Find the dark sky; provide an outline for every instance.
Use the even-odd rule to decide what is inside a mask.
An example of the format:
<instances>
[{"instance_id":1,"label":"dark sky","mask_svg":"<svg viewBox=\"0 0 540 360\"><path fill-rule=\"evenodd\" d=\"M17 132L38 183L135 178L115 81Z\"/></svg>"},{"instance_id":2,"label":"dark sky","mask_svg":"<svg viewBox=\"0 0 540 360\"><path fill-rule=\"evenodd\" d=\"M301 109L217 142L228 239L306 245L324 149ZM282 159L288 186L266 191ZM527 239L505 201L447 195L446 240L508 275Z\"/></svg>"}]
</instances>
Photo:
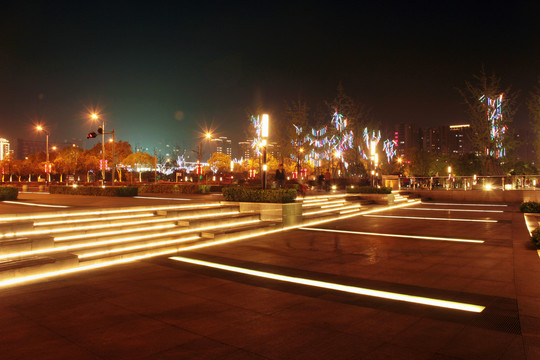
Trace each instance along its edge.
<instances>
[{"instance_id":1,"label":"dark sky","mask_svg":"<svg viewBox=\"0 0 540 360\"><path fill-rule=\"evenodd\" d=\"M285 100L302 96L316 104L335 96L337 86L341 81L347 94L371 107L375 118L384 125L402 122L415 122L422 126L457 123L467 120L457 87L461 87L484 67L502 78L504 84L520 90L523 104L540 76L540 1L440 2L381 1L223 2L186 1L106 2L4 1L0 15L0 135L14 142L16 138L37 138L31 124L41 122L50 129L52 141L86 137L88 130L95 129L86 118L86 109L97 105L105 115L107 129L115 128L118 138L139 146L151 148L180 144L191 148L201 124L213 122L220 134L240 141L248 122L245 111L261 104L270 114L279 114ZM520 127L528 123L528 113L523 105L515 121ZM88 148L96 141L85 140Z\"/></svg>"}]
</instances>

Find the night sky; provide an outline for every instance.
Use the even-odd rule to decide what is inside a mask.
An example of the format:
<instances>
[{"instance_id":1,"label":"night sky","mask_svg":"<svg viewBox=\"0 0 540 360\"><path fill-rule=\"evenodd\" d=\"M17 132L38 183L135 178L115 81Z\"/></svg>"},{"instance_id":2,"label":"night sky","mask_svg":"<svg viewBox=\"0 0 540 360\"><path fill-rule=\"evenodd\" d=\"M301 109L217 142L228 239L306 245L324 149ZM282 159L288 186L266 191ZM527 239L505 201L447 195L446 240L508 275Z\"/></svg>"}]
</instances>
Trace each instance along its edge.
<instances>
[{"instance_id":1,"label":"night sky","mask_svg":"<svg viewBox=\"0 0 540 360\"><path fill-rule=\"evenodd\" d=\"M346 93L370 107L376 120L384 125L412 121L422 126L464 123L467 119L458 90L485 66L486 72L500 75L504 84L520 90L522 105L515 122L520 127L527 126L529 115L524 105L540 74L540 1L442 2L376 1L332 2L206 2L202 1L176 2L104 2L12 1L3 3L0 19L0 136L15 142L15 138L40 139L31 125L40 122L50 130L52 142L62 142L67 139L82 138L87 149L96 143L85 135L96 128L87 118L87 109L98 106L105 116L107 130L114 128L118 139L128 141L134 146L149 148L179 145L191 149L201 126L213 124L219 134L239 142L248 123L247 110L255 111L258 105L275 117L283 110L283 101L301 96L314 106L334 97L339 83L343 84Z\"/></svg>"}]
</instances>

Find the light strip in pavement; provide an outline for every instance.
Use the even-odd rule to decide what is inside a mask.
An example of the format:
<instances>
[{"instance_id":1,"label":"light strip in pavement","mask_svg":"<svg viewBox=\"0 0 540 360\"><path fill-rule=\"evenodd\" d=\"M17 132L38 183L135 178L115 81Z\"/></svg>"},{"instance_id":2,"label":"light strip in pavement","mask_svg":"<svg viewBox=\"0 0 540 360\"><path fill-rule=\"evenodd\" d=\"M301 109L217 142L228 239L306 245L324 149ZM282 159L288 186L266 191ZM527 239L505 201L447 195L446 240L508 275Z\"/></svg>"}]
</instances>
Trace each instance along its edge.
<instances>
[{"instance_id":1,"label":"light strip in pavement","mask_svg":"<svg viewBox=\"0 0 540 360\"><path fill-rule=\"evenodd\" d=\"M182 257L170 257L169 259L177 261L238 273L270 279L292 283L316 287L344 292L373 297L406 302L451 309L478 313L482 312L485 308L484 306L456 302L397 293L358 287L302 278L283 275L249 269L226 265Z\"/></svg>"},{"instance_id":2,"label":"light strip in pavement","mask_svg":"<svg viewBox=\"0 0 540 360\"><path fill-rule=\"evenodd\" d=\"M364 215L362 216L371 217L391 218L404 219L426 220L431 220L452 221L477 222L494 223L498 222L496 221L498 220L491 220L469 219L447 218L441 218L419 217L403 216L381 215Z\"/></svg>"},{"instance_id":3,"label":"light strip in pavement","mask_svg":"<svg viewBox=\"0 0 540 360\"><path fill-rule=\"evenodd\" d=\"M480 204L460 203L438 203L426 202L422 202L422 204L435 205L454 205L463 206L482 206L501 207L505 207L509 205L504 204Z\"/></svg>"},{"instance_id":4,"label":"light strip in pavement","mask_svg":"<svg viewBox=\"0 0 540 360\"><path fill-rule=\"evenodd\" d=\"M179 198L174 198L160 197L156 197L138 196L134 196L134 198L143 199L148 199L165 200L169 200L184 201L188 201L193 199Z\"/></svg>"},{"instance_id":5,"label":"light strip in pavement","mask_svg":"<svg viewBox=\"0 0 540 360\"><path fill-rule=\"evenodd\" d=\"M502 213L505 211L499 210L485 210L465 209L453 209L427 208L408 208L411 210L417 210L436 211L451 211L470 212L481 212L498 213Z\"/></svg>"},{"instance_id":6,"label":"light strip in pavement","mask_svg":"<svg viewBox=\"0 0 540 360\"><path fill-rule=\"evenodd\" d=\"M389 234L385 233L360 232L356 231L340 230L317 228L302 227L300 230L318 231L336 233L340 233L357 235L380 236L387 237L408 238L425 240L448 241L455 242L478 243L484 243L484 240L464 239L456 238L436 237L416 235Z\"/></svg>"},{"instance_id":7,"label":"light strip in pavement","mask_svg":"<svg viewBox=\"0 0 540 360\"><path fill-rule=\"evenodd\" d=\"M71 206L55 205L41 204L31 203L16 201L9 201L5 200L7 201L3 201L4 203L20 205L33 206L42 207L61 208L68 208Z\"/></svg>"}]
</instances>

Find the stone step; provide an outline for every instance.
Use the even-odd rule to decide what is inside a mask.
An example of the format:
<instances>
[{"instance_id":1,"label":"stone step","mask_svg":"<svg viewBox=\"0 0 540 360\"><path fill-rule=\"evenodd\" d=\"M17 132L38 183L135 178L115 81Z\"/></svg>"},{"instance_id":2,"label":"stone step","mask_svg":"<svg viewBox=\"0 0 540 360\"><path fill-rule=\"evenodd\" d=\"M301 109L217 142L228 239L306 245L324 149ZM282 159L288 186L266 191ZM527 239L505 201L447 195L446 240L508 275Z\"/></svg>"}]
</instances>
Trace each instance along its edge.
<instances>
[{"instance_id":1,"label":"stone step","mask_svg":"<svg viewBox=\"0 0 540 360\"><path fill-rule=\"evenodd\" d=\"M75 238L71 240L54 242L56 247L72 247L78 249L72 251L79 251L79 249L92 248L98 248L102 246L116 245L125 246L133 242L157 239L167 236L180 236L183 234L203 231L208 228L216 228L234 226L238 226L239 223L259 221L259 215L247 214L239 214L231 217L214 219L201 219L194 221L188 226L176 225L172 227L163 229L140 228L137 232L129 233L114 233L103 236L97 236L81 238Z\"/></svg>"},{"instance_id":2,"label":"stone step","mask_svg":"<svg viewBox=\"0 0 540 360\"><path fill-rule=\"evenodd\" d=\"M261 235L270 231L280 229L282 228L282 224L273 222L262 222L262 221L257 224L253 225L246 225L238 227L221 229L222 230L210 231L206 231L201 233L201 237L216 242L225 240L229 240L234 238L243 237L249 238L251 236L256 236Z\"/></svg>"},{"instance_id":3,"label":"stone step","mask_svg":"<svg viewBox=\"0 0 540 360\"><path fill-rule=\"evenodd\" d=\"M29 276L77 267L79 263L78 257L76 255L69 253L64 252L60 253L56 253L45 256L30 256L20 259L0 260L0 281L16 279L22 277Z\"/></svg>"},{"instance_id":4,"label":"stone step","mask_svg":"<svg viewBox=\"0 0 540 360\"><path fill-rule=\"evenodd\" d=\"M0 259L5 258L17 258L21 256L8 256L12 254L22 253L50 248L54 248L54 241L53 237L47 236L37 236L35 237L19 237L1 240L0 241Z\"/></svg>"}]
</instances>

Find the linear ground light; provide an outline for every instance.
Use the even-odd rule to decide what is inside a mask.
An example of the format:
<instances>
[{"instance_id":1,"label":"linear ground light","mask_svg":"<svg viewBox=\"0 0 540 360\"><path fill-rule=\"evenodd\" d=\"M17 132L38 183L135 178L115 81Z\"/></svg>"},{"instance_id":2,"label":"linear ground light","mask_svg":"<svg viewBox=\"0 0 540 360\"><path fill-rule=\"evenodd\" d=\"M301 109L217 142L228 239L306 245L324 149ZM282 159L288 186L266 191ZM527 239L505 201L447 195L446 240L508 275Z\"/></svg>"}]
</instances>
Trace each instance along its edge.
<instances>
[{"instance_id":1,"label":"linear ground light","mask_svg":"<svg viewBox=\"0 0 540 360\"><path fill-rule=\"evenodd\" d=\"M524 218L526 225L528 231L530 236L532 236L532 230L533 232L536 228L536 226L529 224L529 222L527 217L524 213Z\"/></svg>"},{"instance_id":2,"label":"linear ground light","mask_svg":"<svg viewBox=\"0 0 540 360\"><path fill-rule=\"evenodd\" d=\"M426 202L422 202L423 204L434 205L447 205L470 206L478 206L497 207L506 207L509 205L503 204L480 204L460 203L440 203Z\"/></svg>"},{"instance_id":3,"label":"linear ground light","mask_svg":"<svg viewBox=\"0 0 540 360\"><path fill-rule=\"evenodd\" d=\"M304 202L316 200L320 200L330 198L334 198L345 197L349 194L337 194L335 195L327 195L311 196L307 196L303 198L296 198L296 200L303 200Z\"/></svg>"},{"instance_id":4,"label":"linear ground light","mask_svg":"<svg viewBox=\"0 0 540 360\"><path fill-rule=\"evenodd\" d=\"M444 300L397 293L333 283L310 279L289 276L243 268L188 258L175 256L168 259L187 263L238 273L269 279L292 283L338 291L367 296L392 300L418 304L445 308L470 312L480 313L486 308L483 306Z\"/></svg>"},{"instance_id":5,"label":"linear ground light","mask_svg":"<svg viewBox=\"0 0 540 360\"><path fill-rule=\"evenodd\" d=\"M448 218L424 217L401 216L387 215L365 215L363 216L370 217L391 218L404 219L425 220L430 220L451 221L473 222L493 223L497 223L497 220L493 220L471 219Z\"/></svg>"},{"instance_id":6,"label":"linear ground light","mask_svg":"<svg viewBox=\"0 0 540 360\"><path fill-rule=\"evenodd\" d=\"M179 198L156 197L138 196L134 196L134 198L143 199L148 199L163 200L167 200L182 201L186 201L191 200L193 199Z\"/></svg>"},{"instance_id":7,"label":"linear ground light","mask_svg":"<svg viewBox=\"0 0 540 360\"><path fill-rule=\"evenodd\" d=\"M436 208L409 208L409 210L416 210L437 211L446 211L467 212L474 212L495 213L502 213L505 211L501 210L488 210L478 209L480 210L472 209L457 209L453 208L449 209L448 208L444 209Z\"/></svg>"},{"instance_id":8,"label":"linear ground light","mask_svg":"<svg viewBox=\"0 0 540 360\"><path fill-rule=\"evenodd\" d=\"M140 218L145 217L151 217L156 216L151 213L149 214L129 215L115 216L104 218L99 217L95 218L82 219L62 220L55 221L35 222L34 225L36 227L42 226L59 225L74 223L87 222L108 221L113 220L119 220L132 218L136 217Z\"/></svg>"},{"instance_id":9,"label":"linear ground light","mask_svg":"<svg viewBox=\"0 0 540 360\"><path fill-rule=\"evenodd\" d=\"M60 208L69 208L70 206L59 205L55 205L41 204L24 202L14 201L9 201L5 200L4 203L11 204L21 205L32 206L41 207Z\"/></svg>"},{"instance_id":10,"label":"linear ground light","mask_svg":"<svg viewBox=\"0 0 540 360\"><path fill-rule=\"evenodd\" d=\"M456 238L438 237L415 235L410 235L394 234L382 233L364 232L356 231L340 230L317 228L305 227L301 227L300 230L316 231L336 233L340 233L358 235L376 236L387 237L407 238L424 240L445 241L457 242L474 243L483 243L486 241L482 240L466 239Z\"/></svg>"}]
</instances>

